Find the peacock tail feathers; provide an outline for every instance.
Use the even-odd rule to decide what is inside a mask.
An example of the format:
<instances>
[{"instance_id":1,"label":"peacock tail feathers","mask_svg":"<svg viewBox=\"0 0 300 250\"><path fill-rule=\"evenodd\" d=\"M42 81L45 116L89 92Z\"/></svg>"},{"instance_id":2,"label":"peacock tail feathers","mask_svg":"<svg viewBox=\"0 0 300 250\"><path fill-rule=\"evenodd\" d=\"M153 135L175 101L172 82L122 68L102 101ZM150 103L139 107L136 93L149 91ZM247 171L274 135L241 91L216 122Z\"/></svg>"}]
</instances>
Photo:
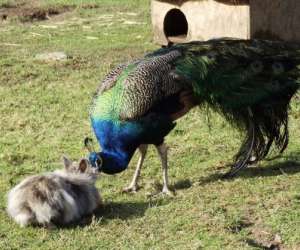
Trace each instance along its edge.
<instances>
[{"instance_id":1,"label":"peacock tail feathers","mask_svg":"<svg viewBox=\"0 0 300 250\"><path fill-rule=\"evenodd\" d=\"M205 104L222 114L226 119L242 130L246 130L246 137L236 157L236 165L231 174L233 174L243 167L253 157L257 160L263 159L268 153L273 142L281 153L286 147L288 143L288 112L290 100L300 87L300 45L286 45L282 43L263 41L249 41L241 43L237 41L233 41L225 45L218 43L209 54L197 58L195 50L187 51L188 57L178 62L177 70L178 74L184 75L192 81L194 91L201 100ZM202 68L201 74L198 73L197 68Z\"/></svg>"}]
</instances>

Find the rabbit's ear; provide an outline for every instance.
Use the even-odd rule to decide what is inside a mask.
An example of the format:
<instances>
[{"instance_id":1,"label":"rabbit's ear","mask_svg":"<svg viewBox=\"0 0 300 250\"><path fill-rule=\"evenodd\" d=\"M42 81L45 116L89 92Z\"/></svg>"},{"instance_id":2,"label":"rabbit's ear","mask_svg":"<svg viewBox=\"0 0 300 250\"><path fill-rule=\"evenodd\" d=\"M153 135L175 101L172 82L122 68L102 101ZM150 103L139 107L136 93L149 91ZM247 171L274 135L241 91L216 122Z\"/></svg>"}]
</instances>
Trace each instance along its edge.
<instances>
[{"instance_id":1,"label":"rabbit's ear","mask_svg":"<svg viewBox=\"0 0 300 250\"><path fill-rule=\"evenodd\" d=\"M65 169L67 170L72 166L72 162L67 156L63 155L62 158Z\"/></svg>"},{"instance_id":2,"label":"rabbit's ear","mask_svg":"<svg viewBox=\"0 0 300 250\"><path fill-rule=\"evenodd\" d=\"M88 162L86 158L85 160L84 158L80 160L78 168L80 172L84 173L86 170L88 166Z\"/></svg>"}]
</instances>

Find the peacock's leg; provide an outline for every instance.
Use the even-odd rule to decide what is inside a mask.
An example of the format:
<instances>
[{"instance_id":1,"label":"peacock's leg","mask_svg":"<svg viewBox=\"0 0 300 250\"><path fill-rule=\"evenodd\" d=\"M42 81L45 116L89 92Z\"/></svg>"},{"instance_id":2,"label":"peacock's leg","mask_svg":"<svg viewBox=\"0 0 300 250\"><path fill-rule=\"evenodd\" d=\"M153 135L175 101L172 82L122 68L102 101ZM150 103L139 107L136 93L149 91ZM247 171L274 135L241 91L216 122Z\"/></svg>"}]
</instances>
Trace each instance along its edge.
<instances>
[{"instance_id":1,"label":"peacock's leg","mask_svg":"<svg viewBox=\"0 0 300 250\"><path fill-rule=\"evenodd\" d=\"M140 157L138 161L134 175L132 180L129 186L123 189L123 192L136 192L138 189L138 179L140 175L142 166L147 152L148 145L146 144L141 144L138 149L140 153Z\"/></svg>"},{"instance_id":2,"label":"peacock's leg","mask_svg":"<svg viewBox=\"0 0 300 250\"><path fill-rule=\"evenodd\" d=\"M167 144L162 143L161 145L157 146L156 147L157 150L161 160L162 165L163 179L163 186L162 193L165 194L172 196L175 194L169 189L168 177L168 173L167 154L168 149L166 145Z\"/></svg>"}]
</instances>

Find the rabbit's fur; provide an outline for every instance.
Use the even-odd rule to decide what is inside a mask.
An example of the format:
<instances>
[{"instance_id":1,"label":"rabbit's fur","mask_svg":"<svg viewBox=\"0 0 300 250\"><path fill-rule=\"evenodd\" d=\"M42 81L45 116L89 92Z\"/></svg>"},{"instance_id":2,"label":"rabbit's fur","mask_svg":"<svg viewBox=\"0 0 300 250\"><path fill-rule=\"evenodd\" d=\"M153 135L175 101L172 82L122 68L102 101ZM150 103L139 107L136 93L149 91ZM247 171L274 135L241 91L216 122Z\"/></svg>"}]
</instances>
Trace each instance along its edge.
<instances>
[{"instance_id":1,"label":"rabbit's fur","mask_svg":"<svg viewBox=\"0 0 300 250\"><path fill-rule=\"evenodd\" d=\"M95 186L97 175L85 158L78 163L70 161L67 157L63 157L64 165L64 169L54 171L54 172L28 177L12 189L8 195L8 201L7 212L16 222L22 226L32 225L36 225L48 227L56 225L66 225L77 221L86 215L92 214L102 203L101 198Z\"/></svg>"}]
</instances>

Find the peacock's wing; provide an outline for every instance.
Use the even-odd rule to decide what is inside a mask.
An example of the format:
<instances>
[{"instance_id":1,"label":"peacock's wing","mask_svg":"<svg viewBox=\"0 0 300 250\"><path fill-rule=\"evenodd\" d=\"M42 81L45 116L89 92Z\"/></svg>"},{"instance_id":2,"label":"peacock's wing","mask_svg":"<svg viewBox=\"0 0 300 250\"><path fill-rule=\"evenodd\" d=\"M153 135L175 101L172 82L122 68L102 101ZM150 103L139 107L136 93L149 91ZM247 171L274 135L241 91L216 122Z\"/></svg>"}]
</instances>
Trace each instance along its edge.
<instances>
[{"instance_id":1,"label":"peacock's wing","mask_svg":"<svg viewBox=\"0 0 300 250\"><path fill-rule=\"evenodd\" d=\"M141 61L133 65L132 64L132 69L128 74L123 84L122 104L119 115L121 119L128 120L135 119L142 116L162 100L169 96L178 92L184 87L182 81L174 71L174 62L181 56L181 52L178 50L174 50L162 55L151 56L147 56Z\"/></svg>"},{"instance_id":2,"label":"peacock's wing","mask_svg":"<svg viewBox=\"0 0 300 250\"><path fill-rule=\"evenodd\" d=\"M177 50L165 51L161 54L145 56L145 58L121 65L106 76L99 88L96 96L91 107L91 116L106 119L120 120L124 121L129 120L136 120L144 115L159 104L164 100L184 87L184 83L180 77L175 72L174 62L181 57L181 51L176 49Z\"/></svg>"},{"instance_id":3,"label":"peacock's wing","mask_svg":"<svg viewBox=\"0 0 300 250\"><path fill-rule=\"evenodd\" d=\"M129 64L130 63L125 63L118 65L118 66L108 73L102 81L97 90L97 94L101 94L106 91L110 89L116 84L117 80L122 72Z\"/></svg>"}]
</instances>

